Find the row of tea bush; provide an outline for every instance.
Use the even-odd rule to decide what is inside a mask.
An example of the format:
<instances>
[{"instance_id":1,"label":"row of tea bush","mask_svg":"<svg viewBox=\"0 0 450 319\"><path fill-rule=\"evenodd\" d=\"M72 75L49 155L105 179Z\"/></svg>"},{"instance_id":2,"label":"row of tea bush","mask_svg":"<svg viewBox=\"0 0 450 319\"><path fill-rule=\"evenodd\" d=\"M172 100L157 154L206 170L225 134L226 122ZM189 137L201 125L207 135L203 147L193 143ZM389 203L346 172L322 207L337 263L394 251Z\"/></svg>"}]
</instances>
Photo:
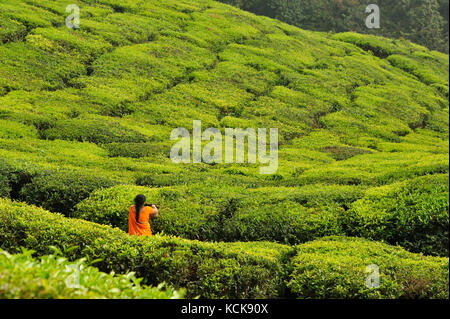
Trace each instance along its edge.
<instances>
[{"instance_id":1,"label":"row of tea bush","mask_svg":"<svg viewBox=\"0 0 450 319\"><path fill-rule=\"evenodd\" d=\"M25 163L0 161L0 195L39 206L54 212L120 228L127 232L128 209L136 195L142 193L151 201L159 205L161 209L160 218L151 223L154 231L191 239L214 241L276 241L281 243L296 244L331 235L348 235L381 240L404 247L413 252L420 252L431 255L448 256L448 228L449 222L448 207L448 173L422 176L379 187L370 187L362 185L337 185L315 184L298 187L282 187L279 180L268 180L247 175L244 170L227 169L218 173L203 172L201 168L184 172L141 176L138 181L151 186L133 186L105 176L90 175L86 172L67 170L46 170Z\"/></svg>"},{"instance_id":2,"label":"row of tea bush","mask_svg":"<svg viewBox=\"0 0 450 319\"><path fill-rule=\"evenodd\" d=\"M12 254L0 249L0 299L7 299L175 299L182 298L185 292L184 290L176 291L162 284L157 287L147 287L140 284L142 280L135 277L134 273L118 274L101 272L87 262L85 258L71 262L61 255L61 251L37 258L33 256L33 250L23 249L20 253Z\"/></svg>"},{"instance_id":3,"label":"row of tea bush","mask_svg":"<svg viewBox=\"0 0 450 319\"><path fill-rule=\"evenodd\" d=\"M135 272L137 277L143 278L142 284L154 284L164 282L176 288L187 287L187 297L200 296L206 298L270 298L285 297L310 298L448 298L449 272L448 258L424 256L407 252L401 248L357 238L330 237L296 246L289 246L264 242L234 243L207 243L160 235L149 238L132 237L116 229L81 220L71 219L24 204L0 199L0 241L2 249L13 250L21 246L34 250L40 255L50 254L55 248L65 251L65 256L70 260L87 257L102 271L113 271L120 273ZM378 265L380 274L380 286L376 289L368 288L366 266Z\"/></svg>"},{"instance_id":4,"label":"row of tea bush","mask_svg":"<svg viewBox=\"0 0 450 319\"><path fill-rule=\"evenodd\" d=\"M411 179L385 186L371 188L341 185L311 185L293 188L287 187L266 187L251 189L228 186L226 190L214 180L188 186L153 188L125 185L121 185L93 192L90 197L77 205L73 215L79 218L103 224L111 225L127 232L128 226L128 210L137 194L145 194L149 202L158 204L160 208L160 218L151 222L154 231L186 238L211 241L274 241L291 244L301 243L325 236L336 235L348 235L381 240L404 247L413 252L419 252L431 255L448 256L449 198L448 174L436 174Z\"/></svg>"}]
</instances>

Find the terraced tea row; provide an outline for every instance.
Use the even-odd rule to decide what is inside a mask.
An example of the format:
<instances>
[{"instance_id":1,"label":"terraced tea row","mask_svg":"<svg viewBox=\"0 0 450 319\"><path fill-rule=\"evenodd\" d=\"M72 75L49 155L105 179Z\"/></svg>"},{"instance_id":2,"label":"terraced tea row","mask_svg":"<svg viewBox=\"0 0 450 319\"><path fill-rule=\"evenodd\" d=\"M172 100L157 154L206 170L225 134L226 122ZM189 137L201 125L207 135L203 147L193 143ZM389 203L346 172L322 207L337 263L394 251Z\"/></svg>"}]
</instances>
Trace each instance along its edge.
<instances>
[{"instance_id":1,"label":"terraced tea row","mask_svg":"<svg viewBox=\"0 0 450 319\"><path fill-rule=\"evenodd\" d=\"M62 250L66 248L66 256L71 259L89 256L90 260L100 258L96 265L100 270L121 273L134 270L137 276L144 279L143 283L150 284L165 282L176 287L186 287L190 297L199 295L206 298L269 298L294 296L300 298L448 298L448 258L432 257L409 253L400 248L356 238L332 237L296 246L289 246L264 242L234 243L205 243L166 236L155 236L151 238L138 238L129 236L116 229L84 221L71 219L30 206L0 199L0 240L3 249L12 249L22 246L35 250L39 255L51 253L50 245ZM372 264L379 264L381 276L379 289L370 289L366 284L366 267Z\"/></svg>"}]
</instances>

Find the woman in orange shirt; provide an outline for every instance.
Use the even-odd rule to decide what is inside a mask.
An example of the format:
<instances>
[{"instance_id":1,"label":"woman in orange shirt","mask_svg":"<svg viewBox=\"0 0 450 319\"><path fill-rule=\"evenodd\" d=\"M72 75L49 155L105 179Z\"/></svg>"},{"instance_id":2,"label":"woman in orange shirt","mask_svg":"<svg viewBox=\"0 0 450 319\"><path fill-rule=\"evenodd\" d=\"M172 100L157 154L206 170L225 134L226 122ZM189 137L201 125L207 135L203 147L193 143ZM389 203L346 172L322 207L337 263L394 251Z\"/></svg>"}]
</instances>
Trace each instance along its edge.
<instances>
[{"instance_id":1,"label":"woman in orange shirt","mask_svg":"<svg viewBox=\"0 0 450 319\"><path fill-rule=\"evenodd\" d=\"M158 210L155 205L147 206L146 203L146 198L143 194L136 196L135 201L134 199L135 205L130 206L129 215L129 235L144 236L152 236L149 220L158 217Z\"/></svg>"}]
</instances>

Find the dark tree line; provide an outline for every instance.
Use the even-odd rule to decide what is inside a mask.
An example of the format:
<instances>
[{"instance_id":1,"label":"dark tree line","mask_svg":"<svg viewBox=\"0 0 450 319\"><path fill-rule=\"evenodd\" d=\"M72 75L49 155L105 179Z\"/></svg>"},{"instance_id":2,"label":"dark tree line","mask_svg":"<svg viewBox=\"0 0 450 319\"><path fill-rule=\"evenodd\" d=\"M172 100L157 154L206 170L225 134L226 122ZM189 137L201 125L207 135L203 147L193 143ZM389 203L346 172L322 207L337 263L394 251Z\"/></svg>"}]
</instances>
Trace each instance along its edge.
<instances>
[{"instance_id":1,"label":"dark tree line","mask_svg":"<svg viewBox=\"0 0 450 319\"><path fill-rule=\"evenodd\" d=\"M432 49L448 53L449 36L448 32L449 10L449 0L219 0L219 1L237 6L245 10L261 15L267 16L310 30L339 32L350 31L373 34L393 38L404 38ZM380 6L381 16L381 29L368 29L365 23L367 15L365 8L372 3Z\"/></svg>"}]
</instances>

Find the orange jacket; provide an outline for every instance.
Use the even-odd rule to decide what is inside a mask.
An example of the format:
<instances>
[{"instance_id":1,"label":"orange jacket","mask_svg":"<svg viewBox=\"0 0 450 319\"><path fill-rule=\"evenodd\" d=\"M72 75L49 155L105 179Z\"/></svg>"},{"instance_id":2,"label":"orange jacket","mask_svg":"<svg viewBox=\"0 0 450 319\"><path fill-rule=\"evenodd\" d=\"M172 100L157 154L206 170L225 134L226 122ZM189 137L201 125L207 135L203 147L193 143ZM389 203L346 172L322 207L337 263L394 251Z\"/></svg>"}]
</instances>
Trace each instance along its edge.
<instances>
[{"instance_id":1,"label":"orange jacket","mask_svg":"<svg viewBox=\"0 0 450 319\"><path fill-rule=\"evenodd\" d=\"M139 216L139 223L136 222L135 207L136 206L132 205L129 211L129 232L128 230L129 235L146 236L152 236L152 234L149 221L150 217L153 213L153 208L146 206L142 207Z\"/></svg>"}]
</instances>

